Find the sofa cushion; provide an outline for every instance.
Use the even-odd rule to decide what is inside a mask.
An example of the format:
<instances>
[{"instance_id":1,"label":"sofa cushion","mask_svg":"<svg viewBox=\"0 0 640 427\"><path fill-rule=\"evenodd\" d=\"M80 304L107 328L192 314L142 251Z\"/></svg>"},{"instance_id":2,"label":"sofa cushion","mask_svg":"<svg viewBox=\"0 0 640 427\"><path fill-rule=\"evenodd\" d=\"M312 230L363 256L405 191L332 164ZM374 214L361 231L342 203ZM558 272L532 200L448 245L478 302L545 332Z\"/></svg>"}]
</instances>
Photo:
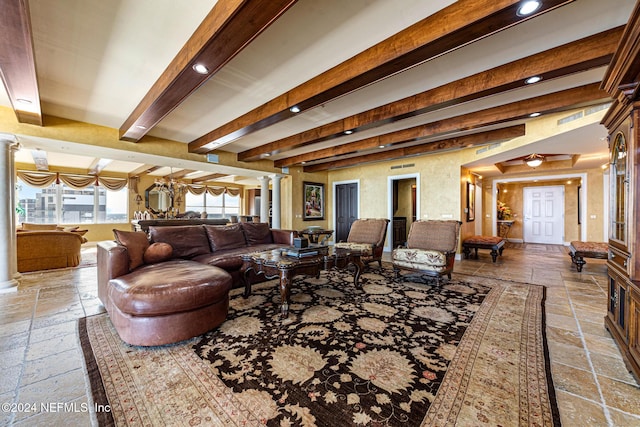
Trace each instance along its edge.
<instances>
[{"instance_id":1,"label":"sofa cushion","mask_svg":"<svg viewBox=\"0 0 640 427\"><path fill-rule=\"evenodd\" d=\"M268 223L252 223L246 222L240 224L243 228L247 244L249 246L266 243L273 243L271 232Z\"/></svg>"},{"instance_id":2,"label":"sofa cushion","mask_svg":"<svg viewBox=\"0 0 640 427\"><path fill-rule=\"evenodd\" d=\"M173 247L173 258L191 258L198 255L205 254L210 252L209 241L202 225L194 225L190 226L149 226L149 234L152 242L168 243Z\"/></svg>"},{"instance_id":3,"label":"sofa cushion","mask_svg":"<svg viewBox=\"0 0 640 427\"><path fill-rule=\"evenodd\" d=\"M208 238L210 247L212 252L229 249L244 247L246 247L246 242L244 233L240 224L233 224L235 225L223 226L217 226L205 225L204 228Z\"/></svg>"},{"instance_id":4,"label":"sofa cushion","mask_svg":"<svg viewBox=\"0 0 640 427\"><path fill-rule=\"evenodd\" d=\"M167 243L162 243L158 242L152 244L148 247L144 253L143 257L145 264L153 264L165 261L171 259L173 253L173 249L171 245Z\"/></svg>"},{"instance_id":5,"label":"sofa cushion","mask_svg":"<svg viewBox=\"0 0 640 427\"><path fill-rule=\"evenodd\" d=\"M146 250L150 245L146 234L142 232L133 232L114 229L113 230L115 238L118 243L127 248L130 262L129 265L129 270L132 270L144 264L144 254Z\"/></svg>"},{"instance_id":6,"label":"sofa cushion","mask_svg":"<svg viewBox=\"0 0 640 427\"><path fill-rule=\"evenodd\" d=\"M231 276L224 270L187 260L172 260L166 262L144 266L137 270L109 281L109 298L119 310L133 316L158 316L188 311L207 306L227 298L232 282Z\"/></svg>"}]
</instances>

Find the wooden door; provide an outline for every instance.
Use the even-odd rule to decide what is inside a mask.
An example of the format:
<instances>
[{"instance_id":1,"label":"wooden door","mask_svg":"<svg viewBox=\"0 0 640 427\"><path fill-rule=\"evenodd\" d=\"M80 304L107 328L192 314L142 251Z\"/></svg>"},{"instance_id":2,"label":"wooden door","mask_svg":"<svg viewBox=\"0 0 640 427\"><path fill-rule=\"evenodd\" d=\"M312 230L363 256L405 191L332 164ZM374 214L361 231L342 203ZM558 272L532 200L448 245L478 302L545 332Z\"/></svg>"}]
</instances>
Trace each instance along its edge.
<instances>
[{"instance_id":1,"label":"wooden door","mask_svg":"<svg viewBox=\"0 0 640 427\"><path fill-rule=\"evenodd\" d=\"M336 219L335 242L346 241L352 224L358 217L358 183L348 183L346 184L340 184L335 187L335 199Z\"/></svg>"},{"instance_id":2,"label":"wooden door","mask_svg":"<svg viewBox=\"0 0 640 427\"><path fill-rule=\"evenodd\" d=\"M563 244L564 234L564 186L544 186L539 187L524 187L524 242L529 243L552 244Z\"/></svg>"}]
</instances>

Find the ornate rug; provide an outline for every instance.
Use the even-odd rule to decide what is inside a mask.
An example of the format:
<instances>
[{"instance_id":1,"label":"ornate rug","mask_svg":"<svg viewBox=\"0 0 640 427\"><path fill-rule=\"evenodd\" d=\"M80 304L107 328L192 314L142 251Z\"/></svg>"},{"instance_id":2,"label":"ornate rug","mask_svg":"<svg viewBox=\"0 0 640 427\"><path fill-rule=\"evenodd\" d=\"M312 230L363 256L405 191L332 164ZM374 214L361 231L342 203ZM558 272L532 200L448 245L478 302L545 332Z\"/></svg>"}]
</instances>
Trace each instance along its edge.
<instances>
[{"instance_id":1,"label":"ornate rug","mask_svg":"<svg viewBox=\"0 0 640 427\"><path fill-rule=\"evenodd\" d=\"M391 270L363 274L364 286L356 289L348 272L323 272L319 278L295 278L288 319L279 318L279 293L276 280L255 285L249 299L242 298L239 290L233 290L228 318L219 328L202 336L173 345L144 348L122 343L106 315L80 319L79 332L96 405L109 405L110 411L96 413L100 425L147 425L396 426L495 425L543 426L559 425L544 336L544 287L457 275L453 280L437 285L417 276L395 279Z\"/></svg>"}]
</instances>

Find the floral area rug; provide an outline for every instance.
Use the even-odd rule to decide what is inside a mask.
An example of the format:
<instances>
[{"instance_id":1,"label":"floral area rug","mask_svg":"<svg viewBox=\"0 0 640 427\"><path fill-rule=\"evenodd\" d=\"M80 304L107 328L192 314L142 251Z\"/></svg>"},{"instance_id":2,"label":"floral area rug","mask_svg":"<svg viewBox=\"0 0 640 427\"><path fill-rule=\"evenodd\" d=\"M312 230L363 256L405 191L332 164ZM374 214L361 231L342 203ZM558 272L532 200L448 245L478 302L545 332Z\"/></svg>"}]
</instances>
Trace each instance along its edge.
<instances>
[{"instance_id":1,"label":"floral area rug","mask_svg":"<svg viewBox=\"0 0 640 427\"><path fill-rule=\"evenodd\" d=\"M438 285L416 276L397 280L390 270L363 274L364 287L356 289L349 272L323 272L319 278L295 278L288 319L280 319L277 280L254 285L251 297L244 299L238 290L233 290L227 322L205 335L167 347L131 347L120 340L106 315L81 319L79 329L96 404L110 404L110 414L97 414L101 425L199 425L345 426L520 425L559 425L545 351L543 302L544 287L461 276Z\"/></svg>"}]
</instances>

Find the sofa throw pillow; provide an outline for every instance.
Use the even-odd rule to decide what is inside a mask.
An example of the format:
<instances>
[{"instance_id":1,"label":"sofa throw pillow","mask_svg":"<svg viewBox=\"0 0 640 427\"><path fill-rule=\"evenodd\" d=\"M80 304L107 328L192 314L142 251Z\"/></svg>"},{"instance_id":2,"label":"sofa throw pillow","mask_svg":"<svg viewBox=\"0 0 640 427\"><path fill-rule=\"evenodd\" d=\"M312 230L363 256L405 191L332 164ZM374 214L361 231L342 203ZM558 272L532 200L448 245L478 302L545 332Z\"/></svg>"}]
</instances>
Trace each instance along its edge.
<instances>
[{"instance_id":1,"label":"sofa throw pillow","mask_svg":"<svg viewBox=\"0 0 640 427\"><path fill-rule=\"evenodd\" d=\"M167 243L152 243L145 251L143 257L145 264L153 264L162 262L171 259L173 253L173 249L171 245Z\"/></svg>"},{"instance_id":2,"label":"sofa throw pillow","mask_svg":"<svg viewBox=\"0 0 640 427\"><path fill-rule=\"evenodd\" d=\"M240 223L243 228L246 240L249 246L257 244L269 243L273 243L272 235L268 223L253 223L245 222L247 223Z\"/></svg>"},{"instance_id":3,"label":"sofa throw pillow","mask_svg":"<svg viewBox=\"0 0 640 427\"><path fill-rule=\"evenodd\" d=\"M132 232L113 229L114 235L117 242L126 247L129 255L130 263L129 267L130 271L144 264L144 253L150 244L145 233L143 232Z\"/></svg>"},{"instance_id":4,"label":"sofa throw pillow","mask_svg":"<svg viewBox=\"0 0 640 427\"><path fill-rule=\"evenodd\" d=\"M240 224L233 224L235 225L223 226L216 226L206 225L204 226L212 252L228 249L246 247L245 235Z\"/></svg>"},{"instance_id":5,"label":"sofa throw pillow","mask_svg":"<svg viewBox=\"0 0 640 427\"><path fill-rule=\"evenodd\" d=\"M167 243L171 245L173 249L173 258L180 258L189 259L198 255L207 254L211 252L208 239L203 226L201 225L190 225L186 226L149 226L149 233L151 242Z\"/></svg>"}]
</instances>

